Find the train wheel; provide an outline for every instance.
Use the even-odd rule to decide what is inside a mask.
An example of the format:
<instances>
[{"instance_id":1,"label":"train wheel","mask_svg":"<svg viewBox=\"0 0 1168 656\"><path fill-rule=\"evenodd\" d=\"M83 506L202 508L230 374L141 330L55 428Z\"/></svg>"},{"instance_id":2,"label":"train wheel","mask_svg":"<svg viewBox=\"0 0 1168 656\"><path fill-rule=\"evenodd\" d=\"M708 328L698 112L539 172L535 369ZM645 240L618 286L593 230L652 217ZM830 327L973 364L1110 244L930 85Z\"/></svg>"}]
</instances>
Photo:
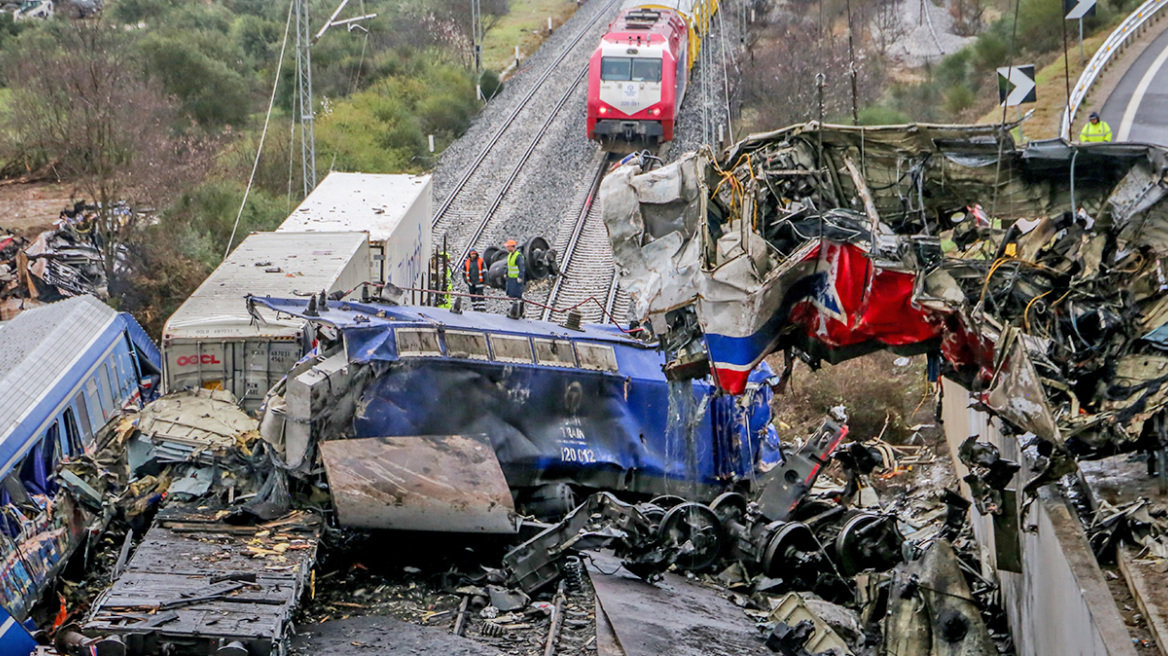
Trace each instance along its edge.
<instances>
[{"instance_id":1,"label":"train wheel","mask_svg":"<svg viewBox=\"0 0 1168 656\"><path fill-rule=\"evenodd\" d=\"M717 515L707 506L697 503L684 503L676 506L666 513L658 529L658 535L664 545L678 550L680 554L675 562L678 568L684 571L699 571L714 565L722 551L724 541L721 523Z\"/></svg>"}]
</instances>

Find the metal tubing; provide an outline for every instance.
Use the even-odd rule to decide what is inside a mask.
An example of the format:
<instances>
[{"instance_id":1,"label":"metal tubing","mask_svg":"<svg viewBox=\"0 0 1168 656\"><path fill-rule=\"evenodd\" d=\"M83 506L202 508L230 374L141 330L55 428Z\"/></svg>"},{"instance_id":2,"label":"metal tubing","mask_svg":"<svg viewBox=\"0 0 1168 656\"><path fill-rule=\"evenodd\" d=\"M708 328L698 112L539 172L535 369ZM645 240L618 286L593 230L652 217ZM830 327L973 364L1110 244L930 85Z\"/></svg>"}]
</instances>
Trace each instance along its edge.
<instances>
[{"instance_id":1,"label":"metal tubing","mask_svg":"<svg viewBox=\"0 0 1168 656\"><path fill-rule=\"evenodd\" d=\"M554 599L555 603L552 611L548 635L544 651L544 656L554 656L556 650L555 646L560 630L560 626L562 622L563 609L566 599L564 591L564 582L561 581Z\"/></svg>"}]
</instances>

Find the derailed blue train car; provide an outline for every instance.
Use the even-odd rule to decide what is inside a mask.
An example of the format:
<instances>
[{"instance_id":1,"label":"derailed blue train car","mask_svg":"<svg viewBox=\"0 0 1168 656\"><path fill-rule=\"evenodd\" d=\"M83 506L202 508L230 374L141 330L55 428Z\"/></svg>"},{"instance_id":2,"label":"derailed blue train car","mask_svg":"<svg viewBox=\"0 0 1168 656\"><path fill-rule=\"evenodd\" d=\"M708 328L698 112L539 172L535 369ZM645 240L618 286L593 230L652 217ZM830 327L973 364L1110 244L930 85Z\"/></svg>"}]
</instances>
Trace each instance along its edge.
<instances>
[{"instance_id":1,"label":"derailed blue train car","mask_svg":"<svg viewBox=\"0 0 1168 656\"><path fill-rule=\"evenodd\" d=\"M314 444L322 444L334 498L345 482L328 452L360 449L354 444L327 444L333 438L390 438L420 436L485 436L511 491L537 498L563 497L553 486L633 492L648 495L684 493L688 496L709 496L780 462L779 442L770 421L771 389L761 382L770 375L765 365L754 373L746 397L721 396L707 381L668 382L662 372L663 354L612 326L586 325L577 331L550 323L482 313L461 314L434 308L329 301L306 304L304 299L251 298L248 302L311 320L317 327L323 355L297 366L270 397L263 430L265 439L283 449L290 467L311 468ZM410 457L399 449L395 464L354 473L371 487L379 479L402 475L401 461ZM373 457L370 451L351 460Z\"/></svg>"},{"instance_id":2,"label":"derailed blue train car","mask_svg":"<svg viewBox=\"0 0 1168 656\"><path fill-rule=\"evenodd\" d=\"M95 450L99 435L127 407L138 407L155 393L160 369L159 350L130 315L117 312L92 296L80 296L28 310L0 326L0 458L0 606L21 622L84 535L87 524L96 518L66 494L60 494L55 472L61 462Z\"/></svg>"}]
</instances>

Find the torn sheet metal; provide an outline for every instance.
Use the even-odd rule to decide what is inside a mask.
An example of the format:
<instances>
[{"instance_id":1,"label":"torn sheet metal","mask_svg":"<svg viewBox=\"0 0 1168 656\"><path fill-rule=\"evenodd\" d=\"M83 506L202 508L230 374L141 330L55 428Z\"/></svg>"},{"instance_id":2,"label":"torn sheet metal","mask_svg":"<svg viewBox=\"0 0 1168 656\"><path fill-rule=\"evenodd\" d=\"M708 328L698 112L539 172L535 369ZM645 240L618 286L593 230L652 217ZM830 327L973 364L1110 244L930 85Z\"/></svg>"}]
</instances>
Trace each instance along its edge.
<instances>
[{"instance_id":1,"label":"torn sheet metal","mask_svg":"<svg viewBox=\"0 0 1168 656\"><path fill-rule=\"evenodd\" d=\"M490 443L484 436L444 436L394 437L325 441L319 445L338 519L345 527L470 533L516 533L518 521L507 482Z\"/></svg>"},{"instance_id":2,"label":"torn sheet metal","mask_svg":"<svg viewBox=\"0 0 1168 656\"><path fill-rule=\"evenodd\" d=\"M998 653L964 577L952 546L946 540L939 540L931 545L920 559L900 566L894 572L893 586L889 596L889 609L884 634L884 652L908 656L975 656Z\"/></svg>"},{"instance_id":3,"label":"torn sheet metal","mask_svg":"<svg viewBox=\"0 0 1168 656\"><path fill-rule=\"evenodd\" d=\"M802 597L798 593L792 592L784 596L768 617L769 622L780 623L795 626L804 621L811 622L814 628L812 636L803 646L810 652L816 654L827 652L842 656L851 656L853 653L844 641L832 628L810 609Z\"/></svg>"},{"instance_id":4,"label":"torn sheet metal","mask_svg":"<svg viewBox=\"0 0 1168 656\"><path fill-rule=\"evenodd\" d=\"M986 407L993 413L1006 419L1019 428L1045 437L1058 444L1062 443L1059 427L1052 413L1040 380L1025 348L1023 336L1011 327L1003 332L995 349L998 359L997 371L983 396Z\"/></svg>"},{"instance_id":5,"label":"torn sheet metal","mask_svg":"<svg viewBox=\"0 0 1168 656\"><path fill-rule=\"evenodd\" d=\"M140 414L137 424L141 437L153 445L156 457L172 461L197 461L208 465L226 458L238 448L246 449L259 438L258 422L238 407L235 397L229 391L200 389L196 388L171 393L145 407Z\"/></svg>"},{"instance_id":6,"label":"torn sheet metal","mask_svg":"<svg viewBox=\"0 0 1168 656\"><path fill-rule=\"evenodd\" d=\"M713 653L755 655L772 654L758 638L753 622L732 603L713 590L696 584L677 574L667 573L659 584L651 584L622 569L619 559L594 552L588 560L588 573L596 592L599 612L603 612L614 631L618 642L627 656L657 656L664 654L679 656L702 656Z\"/></svg>"},{"instance_id":7,"label":"torn sheet metal","mask_svg":"<svg viewBox=\"0 0 1168 656\"><path fill-rule=\"evenodd\" d=\"M53 229L42 232L30 240L11 234L0 234L0 321L11 319L25 309L71 297L89 294L102 298L108 296L105 261L96 232L98 207L78 202L73 208L63 211ZM129 208L121 204L113 210L115 214L129 213ZM125 255L125 248L120 248L116 256L120 264Z\"/></svg>"}]
</instances>

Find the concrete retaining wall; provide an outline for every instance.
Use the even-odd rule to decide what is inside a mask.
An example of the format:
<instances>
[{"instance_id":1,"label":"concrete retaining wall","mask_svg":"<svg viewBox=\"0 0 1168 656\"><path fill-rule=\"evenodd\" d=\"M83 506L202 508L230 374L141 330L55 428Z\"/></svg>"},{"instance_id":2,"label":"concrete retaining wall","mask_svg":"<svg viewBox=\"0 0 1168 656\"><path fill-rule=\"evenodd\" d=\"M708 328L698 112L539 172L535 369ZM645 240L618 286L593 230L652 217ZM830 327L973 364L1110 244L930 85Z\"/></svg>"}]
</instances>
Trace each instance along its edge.
<instances>
[{"instance_id":1,"label":"concrete retaining wall","mask_svg":"<svg viewBox=\"0 0 1168 656\"><path fill-rule=\"evenodd\" d=\"M969 407L974 401L967 390L944 378L942 416L950 453L959 479L969 472L957 457L957 447L972 434L999 447L1004 457L1023 464L1023 470L1015 478L1012 488L1018 492L1017 507L1006 509L1017 513L1017 533L1009 528L1010 522L996 521L971 507L970 517L979 546L984 575L1000 580L1005 606L1019 656L1136 656L1130 637L1086 539L1081 523L1072 513L1059 489L1053 485L1043 488L1038 499L1022 512L1021 488L1028 475L1017 439L1002 436L995 418ZM1009 568L1010 552L1020 550L1020 572L1005 571L998 566ZM969 488L962 482L962 494L969 497Z\"/></svg>"}]
</instances>

